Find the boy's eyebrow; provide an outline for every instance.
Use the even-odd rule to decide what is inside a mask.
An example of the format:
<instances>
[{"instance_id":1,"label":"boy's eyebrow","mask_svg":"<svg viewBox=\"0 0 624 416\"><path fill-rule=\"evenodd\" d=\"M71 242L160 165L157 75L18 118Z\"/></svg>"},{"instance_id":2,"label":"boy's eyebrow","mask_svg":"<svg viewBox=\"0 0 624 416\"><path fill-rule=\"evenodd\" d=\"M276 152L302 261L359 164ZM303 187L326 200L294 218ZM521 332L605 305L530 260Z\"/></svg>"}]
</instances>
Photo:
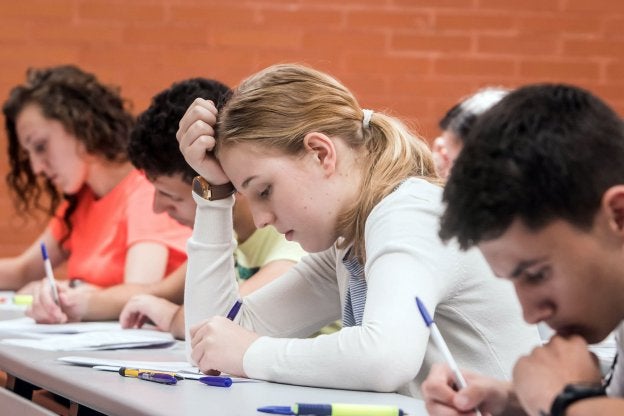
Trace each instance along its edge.
<instances>
[{"instance_id":1,"label":"boy's eyebrow","mask_svg":"<svg viewBox=\"0 0 624 416\"><path fill-rule=\"evenodd\" d=\"M545 257L541 257L541 258L530 260L522 261L518 263L518 264L512 272L510 276L512 278L516 278L528 268L532 266L545 260L547 258Z\"/></svg>"}]
</instances>

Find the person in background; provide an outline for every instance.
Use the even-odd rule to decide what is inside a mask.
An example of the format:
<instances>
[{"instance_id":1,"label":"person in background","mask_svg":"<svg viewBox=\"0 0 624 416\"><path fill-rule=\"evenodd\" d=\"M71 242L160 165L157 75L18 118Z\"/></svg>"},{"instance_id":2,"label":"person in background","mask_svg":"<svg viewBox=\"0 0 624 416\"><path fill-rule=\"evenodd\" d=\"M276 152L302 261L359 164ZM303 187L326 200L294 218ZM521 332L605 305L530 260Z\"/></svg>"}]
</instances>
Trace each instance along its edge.
<instances>
[{"instance_id":1,"label":"person in background","mask_svg":"<svg viewBox=\"0 0 624 416\"><path fill-rule=\"evenodd\" d=\"M352 94L333 77L307 67L289 64L272 66L243 81L220 113L210 101L197 99L182 118L177 139L188 163L200 174L192 193L198 205L193 234L187 245L189 255L185 302L190 358L203 371L216 370L270 381L323 387L396 392L419 397L419 387L432 363L443 359L429 341L429 333L415 305L414 297L419 295L431 310L459 363L495 376L508 377L514 360L539 342L536 328L523 324L510 285L495 280L478 249L463 254L455 246L443 245L437 234L442 192L426 142L409 133L400 121L384 114L362 109ZM243 298L239 314L229 313L239 299L234 267L227 254L234 249L229 233L234 190L248 198L256 227L273 226L311 253L281 277ZM304 338L329 322L342 318L342 330L313 338Z\"/></svg>"},{"instance_id":2,"label":"person in background","mask_svg":"<svg viewBox=\"0 0 624 416\"><path fill-rule=\"evenodd\" d=\"M17 257L0 259L0 288L15 290L43 278L45 274L40 243L45 243L53 268L67 262L67 277L81 281L80 287L72 288L65 282L58 282L60 301L58 306L53 299L49 283L44 279L32 287L34 302L26 313L40 322L49 323L65 322L69 319L65 312L89 293L111 286L138 283L147 284L159 281L186 260L185 244L190 232L189 228L178 224L166 215L153 213L151 207L153 188L144 176L128 162L126 147L134 121L117 90L99 82L95 76L75 66L68 65L28 70L26 82L13 88L3 107L7 135L10 169L6 181L16 197L18 211L26 212L42 207L52 218L46 229L26 251Z\"/></svg>"},{"instance_id":3,"label":"person in background","mask_svg":"<svg viewBox=\"0 0 624 416\"><path fill-rule=\"evenodd\" d=\"M436 170L441 178L447 178L449 174L454 162L462 148L469 131L479 115L487 110L496 103L510 91L500 87L487 87L477 91L476 93L462 100L447 111L443 118L439 122L439 126L442 132L440 136L433 141L432 149Z\"/></svg>"},{"instance_id":4,"label":"person in background","mask_svg":"<svg viewBox=\"0 0 624 416\"><path fill-rule=\"evenodd\" d=\"M619 355L624 354L624 156L624 122L608 105L584 89L564 84L536 84L518 88L481 116L471 131L465 146L457 160L444 192L445 210L441 220L440 236L445 240L455 239L463 249L480 248L496 275L513 283L527 323L545 322L556 332L546 345L536 348L516 363L511 383L476 373L466 373L468 387L459 391L454 390L452 373L443 364L434 368L423 386L427 408L432 415L464 415L478 407L484 414L575 415L624 415L624 373L621 359L615 361L612 375L602 380L597 358L588 351L588 343L597 343L615 329Z\"/></svg>"},{"instance_id":5,"label":"person in background","mask_svg":"<svg viewBox=\"0 0 624 416\"><path fill-rule=\"evenodd\" d=\"M203 78L193 78L178 82L156 95L147 110L140 115L131 136L128 150L132 163L144 172L156 190L153 206L155 212L164 212L182 224L194 226L196 204L192 197L192 180L197 174L186 162L180 152L175 137L179 121L187 108L196 97L203 97L216 103L219 108L226 102L231 92L227 86L217 81ZM245 197L239 194L233 209L234 222L233 227L237 245L234 255L240 283L239 288L241 295L245 295L270 282L290 269L305 253L299 244L288 241L272 227L256 229ZM186 264L173 273L171 277L150 287L140 287L122 292L114 288L98 293L92 300L92 307L109 307L113 302L116 306L114 311L117 315L124 304L119 318L123 327L140 327L145 321L151 321L161 330L170 332L178 338L184 339L184 310L180 305L183 301L184 283Z\"/></svg>"}]
</instances>

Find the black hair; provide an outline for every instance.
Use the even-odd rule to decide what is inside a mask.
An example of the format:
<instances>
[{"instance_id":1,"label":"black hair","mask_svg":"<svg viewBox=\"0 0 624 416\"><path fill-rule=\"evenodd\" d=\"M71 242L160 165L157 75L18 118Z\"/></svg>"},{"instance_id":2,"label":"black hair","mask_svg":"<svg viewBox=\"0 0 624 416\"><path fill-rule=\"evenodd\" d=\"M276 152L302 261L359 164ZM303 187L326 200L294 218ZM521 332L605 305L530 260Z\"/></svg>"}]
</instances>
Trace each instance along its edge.
<instances>
[{"instance_id":1,"label":"black hair","mask_svg":"<svg viewBox=\"0 0 624 416\"><path fill-rule=\"evenodd\" d=\"M212 100L220 110L231 94L230 88L219 81L201 78L193 78L175 83L169 88L154 96L148 109L139 116L135 127L131 135L128 147L128 152L131 162L138 168L144 171L148 177L154 178L158 176L180 174L185 181L190 183L197 174L186 162L180 151L176 136L180 120L194 100L199 97Z\"/></svg>"},{"instance_id":2,"label":"black hair","mask_svg":"<svg viewBox=\"0 0 624 416\"><path fill-rule=\"evenodd\" d=\"M479 115L486 111L508 93L508 90L498 87L488 87L479 90L474 94L462 100L451 108L447 112L439 122L439 126L441 130L452 132L457 138L463 141L467 136L471 128Z\"/></svg>"},{"instance_id":3,"label":"black hair","mask_svg":"<svg viewBox=\"0 0 624 416\"><path fill-rule=\"evenodd\" d=\"M465 249L482 241L494 239L502 235L515 219L520 219L530 230L537 230L557 219L565 220L582 231L590 229L604 193L610 187L624 182L624 122L609 106L586 90L574 86L561 84L536 84L517 89L509 94L477 120L466 139L464 147L456 161L443 195L446 209L441 219L440 237L445 241L457 236L460 246Z\"/></svg>"}]
</instances>

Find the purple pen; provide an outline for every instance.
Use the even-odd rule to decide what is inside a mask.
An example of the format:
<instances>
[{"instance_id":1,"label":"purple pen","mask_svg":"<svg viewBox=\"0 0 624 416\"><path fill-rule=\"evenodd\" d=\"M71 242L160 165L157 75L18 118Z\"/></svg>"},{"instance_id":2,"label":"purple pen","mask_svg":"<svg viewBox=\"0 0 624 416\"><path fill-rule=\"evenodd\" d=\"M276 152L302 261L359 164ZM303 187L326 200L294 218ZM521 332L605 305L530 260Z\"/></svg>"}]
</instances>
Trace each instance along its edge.
<instances>
[{"instance_id":1,"label":"purple pen","mask_svg":"<svg viewBox=\"0 0 624 416\"><path fill-rule=\"evenodd\" d=\"M242 301L237 299L235 303L227 315L227 319L231 320L233 321L238 313L242 305Z\"/></svg>"},{"instance_id":2,"label":"purple pen","mask_svg":"<svg viewBox=\"0 0 624 416\"><path fill-rule=\"evenodd\" d=\"M224 387L230 387L232 384L232 380L230 377L214 376L206 376L198 379L199 381L203 383L211 386Z\"/></svg>"},{"instance_id":3,"label":"purple pen","mask_svg":"<svg viewBox=\"0 0 624 416\"><path fill-rule=\"evenodd\" d=\"M164 384L172 385L177 383L177 378L174 376L169 374L152 372L141 372L138 374L138 378L145 380L159 383Z\"/></svg>"}]
</instances>

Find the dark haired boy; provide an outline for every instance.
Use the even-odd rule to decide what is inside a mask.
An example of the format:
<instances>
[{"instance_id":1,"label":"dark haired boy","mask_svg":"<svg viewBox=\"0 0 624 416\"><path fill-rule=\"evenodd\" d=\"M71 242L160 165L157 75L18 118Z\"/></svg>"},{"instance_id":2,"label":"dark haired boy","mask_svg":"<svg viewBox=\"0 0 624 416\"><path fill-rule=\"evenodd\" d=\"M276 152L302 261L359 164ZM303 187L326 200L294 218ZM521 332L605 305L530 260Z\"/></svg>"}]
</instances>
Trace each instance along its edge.
<instances>
[{"instance_id":1,"label":"dark haired boy","mask_svg":"<svg viewBox=\"0 0 624 416\"><path fill-rule=\"evenodd\" d=\"M467 139L444 191L444 200L447 206L441 220L440 236L445 240L456 238L463 249L475 246L480 248L496 275L512 282L522 306L525 320L530 323L546 322L557 333L548 343L517 362L511 383L467 373L468 387L458 392L452 389L452 375L444 365L435 367L422 387L430 414L458 414L478 407L483 412L495 414L568 415L589 415L624 414L624 376L621 365L617 365L606 391L596 359L587 349L587 344L599 342L615 329L619 354L624 348L624 318L624 125L621 118L602 101L585 90L570 85L541 84L524 87L512 92L477 120Z\"/></svg>"}]
</instances>

